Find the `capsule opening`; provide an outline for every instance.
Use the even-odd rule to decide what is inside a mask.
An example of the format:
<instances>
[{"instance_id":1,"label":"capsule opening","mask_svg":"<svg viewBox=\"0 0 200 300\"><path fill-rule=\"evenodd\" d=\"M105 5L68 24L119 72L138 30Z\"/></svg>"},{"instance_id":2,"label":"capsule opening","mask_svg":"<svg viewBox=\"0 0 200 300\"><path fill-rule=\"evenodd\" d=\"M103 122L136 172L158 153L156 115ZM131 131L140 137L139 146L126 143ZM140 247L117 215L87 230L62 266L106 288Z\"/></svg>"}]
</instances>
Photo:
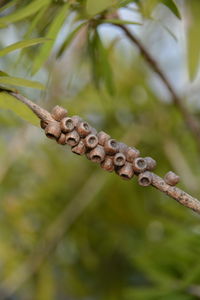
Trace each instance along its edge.
<instances>
[{"instance_id":1,"label":"capsule opening","mask_svg":"<svg viewBox=\"0 0 200 300\"><path fill-rule=\"evenodd\" d=\"M114 148L118 147L117 146L116 140L115 142L113 139L110 143L110 145Z\"/></svg>"},{"instance_id":2,"label":"capsule opening","mask_svg":"<svg viewBox=\"0 0 200 300\"><path fill-rule=\"evenodd\" d=\"M90 137L88 140L89 144L94 144L96 142L96 138L94 137Z\"/></svg>"},{"instance_id":3,"label":"capsule opening","mask_svg":"<svg viewBox=\"0 0 200 300\"><path fill-rule=\"evenodd\" d=\"M96 162L101 162L101 157L98 155L94 155L93 157L92 155L92 160Z\"/></svg>"},{"instance_id":4,"label":"capsule opening","mask_svg":"<svg viewBox=\"0 0 200 300\"><path fill-rule=\"evenodd\" d=\"M68 144L72 145L72 146L76 144L76 140L74 138L70 137L67 139Z\"/></svg>"},{"instance_id":5,"label":"capsule opening","mask_svg":"<svg viewBox=\"0 0 200 300\"><path fill-rule=\"evenodd\" d=\"M149 178L145 177L144 177L140 179L140 181L143 186L147 186L150 185L151 182L150 182Z\"/></svg>"},{"instance_id":6,"label":"capsule opening","mask_svg":"<svg viewBox=\"0 0 200 300\"><path fill-rule=\"evenodd\" d=\"M68 129L73 129L74 127L73 123L71 119L69 119L65 121L65 124Z\"/></svg>"},{"instance_id":7,"label":"capsule opening","mask_svg":"<svg viewBox=\"0 0 200 300\"><path fill-rule=\"evenodd\" d=\"M54 134L48 133L47 132L46 136L51 139L55 139L56 138Z\"/></svg>"},{"instance_id":8,"label":"capsule opening","mask_svg":"<svg viewBox=\"0 0 200 300\"><path fill-rule=\"evenodd\" d=\"M147 167L146 166L146 163L144 159L138 159L137 162L138 167L143 168Z\"/></svg>"},{"instance_id":9,"label":"capsule opening","mask_svg":"<svg viewBox=\"0 0 200 300\"><path fill-rule=\"evenodd\" d=\"M84 122L86 123L83 123L83 126L85 130L89 130L89 126L88 123Z\"/></svg>"},{"instance_id":10,"label":"capsule opening","mask_svg":"<svg viewBox=\"0 0 200 300\"><path fill-rule=\"evenodd\" d=\"M126 174L122 174L120 175L123 179L127 180L131 178Z\"/></svg>"}]
</instances>

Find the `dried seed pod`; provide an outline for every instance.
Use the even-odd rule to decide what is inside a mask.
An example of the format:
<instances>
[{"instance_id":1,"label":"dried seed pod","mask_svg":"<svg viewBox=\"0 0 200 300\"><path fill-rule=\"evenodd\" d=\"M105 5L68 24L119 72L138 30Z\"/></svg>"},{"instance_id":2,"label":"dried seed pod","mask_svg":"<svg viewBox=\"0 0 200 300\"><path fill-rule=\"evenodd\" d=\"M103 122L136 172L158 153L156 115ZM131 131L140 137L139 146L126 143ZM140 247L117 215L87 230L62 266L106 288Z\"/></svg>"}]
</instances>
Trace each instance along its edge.
<instances>
[{"instance_id":1,"label":"dried seed pod","mask_svg":"<svg viewBox=\"0 0 200 300\"><path fill-rule=\"evenodd\" d=\"M67 112L68 114L67 110L62 107L61 107L57 105L52 109L51 113L52 117L57 121L61 121L63 118L67 117Z\"/></svg>"},{"instance_id":2,"label":"dried seed pod","mask_svg":"<svg viewBox=\"0 0 200 300\"><path fill-rule=\"evenodd\" d=\"M99 144L103 146L104 146L107 141L111 138L108 134L103 131L100 131L97 135Z\"/></svg>"},{"instance_id":3,"label":"dried seed pod","mask_svg":"<svg viewBox=\"0 0 200 300\"><path fill-rule=\"evenodd\" d=\"M120 167L124 165L126 161L126 158L124 154L120 152L118 153L116 153L113 160L114 161L114 165Z\"/></svg>"},{"instance_id":4,"label":"dried seed pod","mask_svg":"<svg viewBox=\"0 0 200 300\"><path fill-rule=\"evenodd\" d=\"M83 122L82 118L76 115L75 115L70 118L74 121L73 122L75 128L82 120Z\"/></svg>"},{"instance_id":5,"label":"dried seed pod","mask_svg":"<svg viewBox=\"0 0 200 300\"><path fill-rule=\"evenodd\" d=\"M91 127L91 133L95 135L97 135L97 130L95 128Z\"/></svg>"},{"instance_id":6,"label":"dried seed pod","mask_svg":"<svg viewBox=\"0 0 200 300\"><path fill-rule=\"evenodd\" d=\"M103 147L104 146L99 145L98 146L91 150L88 154L88 158L92 161L98 163L102 163L100 162L104 161L105 157L106 153L105 155L105 151Z\"/></svg>"},{"instance_id":7,"label":"dried seed pod","mask_svg":"<svg viewBox=\"0 0 200 300\"><path fill-rule=\"evenodd\" d=\"M140 151L134 147L128 147L126 153L126 157L127 161L131 162L132 163L134 159L140 156Z\"/></svg>"},{"instance_id":8,"label":"dried seed pod","mask_svg":"<svg viewBox=\"0 0 200 300\"><path fill-rule=\"evenodd\" d=\"M106 152L106 154L112 154L110 155L117 153L119 148L118 145L117 141L113 139L110 139L106 141L104 145L104 148Z\"/></svg>"},{"instance_id":9,"label":"dried seed pod","mask_svg":"<svg viewBox=\"0 0 200 300\"><path fill-rule=\"evenodd\" d=\"M165 175L164 180L167 184L168 184L172 186L174 186L179 182L180 178L178 175L171 171L170 171Z\"/></svg>"},{"instance_id":10,"label":"dried seed pod","mask_svg":"<svg viewBox=\"0 0 200 300\"><path fill-rule=\"evenodd\" d=\"M66 135L66 144L67 144L73 147L74 146L75 146L79 143L80 139L80 137L76 130L74 130L72 131L67 134Z\"/></svg>"},{"instance_id":11,"label":"dried seed pod","mask_svg":"<svg viewBox=\"0 0 200 300\"><path fill-rule=\"evenodd\" d=\"M122 154L126 154L128 147L125 143L119 142L118 143L118 148L119 152L124 153Z\"/></svg>"},{"instance_id":12,"label":"dried seed pod","mask_svg":"<svg viewBox=\"0 0 200 300\"><path fill-rule=\"evenodd\" d=\"M67 118L63 118L60 123L62 132L65 133L71 132L74 128L74 124L72 118L66 117Z\"/></svg>"},{"instance_id":13,"label":"dried seed pod","mask_svg":"<svg viewBox=\"0 0 200 300\"><path fill-rule=\"evenodd\" d=\"M97 136L93 134L89 134L84 140L84 142L87 148L91 149L95 148L98 144L98 140Z\"/></svg>"},{"instance_id":14,"label":"dried seed pod","mask_svg":"<svg viewBox=\"0 0 200 300\"><path fill-rule=\"evenodd\" d=\"M86 150L86 147L83 141L84 140L80 140L78 144L75 146L71 148L73 149L71 149L73 153L78 154L76 155L81 155L85 154Z\"/></svg>"},{"instance_id":15,"label":"dried seed pod","mask_svg":"<svg viewBox=\"0 0 200 300\"><path fill-rule=\"evenodd\" d=\"M59 123L55 121L56 122L52 122L47 125L45 129L45 133L47 137L53 139L57 139L59 138L61 134L61 130L60 125Z\"/></svg>"},{"instance_id":16,"label":"dried seed pod","mask_svg":"<svg viewBox=\"0 0 200 300\"><path fill-rule=\"evenodd\" d=\"M62 132L60 136L57 140L57 143L63 145L67 144L66 143L66 135L63 133Z\"/></svg>"},{"instance_id":17,"label":"dried seed pod","mask_svg":"<svg viewBox=\"0 0 200 300\"><path fill-rule=\"evenodd\" d=\"M157 164L155 160L153 158L149 157L145 157L145 159L147 163L147 170L151 171L155 169Z\"/></svg>"},{"instance_id":18,"label":"dried seed pod","mask_svg":"<svg viewBox=\"0 0 200 300\"><path fill-rule=\"evenodd\" d=\"M134 159L132 164L133 166L133 170L138 173L144 172L147 168L147 163L145 159L141 157L136 158Z\"/></svg>"},{"instance_id":19,"label":"dried seed pod","mask_svg":"<svg viewBox=\"0 0 200 300\"><path fill-rule=\"evenodd\" d=\"M91 128L89 124L87 122L83 121L79 123L78 123L76 127L77 132L78 132L81 137L85 137L91 132Z\"/></svg>"},{"instance_id":20,"label":"dried seed pod","mask_svg":"<svg viewBox=\"0 0 200 300\"><path fill-rule=\"evenodd\" d=\"M122 178L127 180L131 179L134 175L134 171L131 163L127 162L126 162L124 166L118 169L116 170L118 171L116 171L118 175L122 177Z\"/></svg>"},{"instance_id":21,"label":"dried seed pod","mask_svg":"<svg viewBox=\"0 0 200 300\"><path fill-rule=\"evenodd\" d=\"M45 129L48 124L44 121L42 120L40 120L40 127L43 129Z\"/></svg>"},{"instance_id":22,"label":"dried seed pod","mask_svg":"<svg viewBox=\"0 0 200 300\"><path fill-rule=\"evenodd\" d=\"M140 185L145 187L151 185L152 181L152 173L148 171L146 171L144 172L139 174L138 179L139 186Z\"/></svg>"},{"instance_id":23,"label":"dried seed pod","mask_svg":"<svg viewBox=\"0 0 200 300\"><path fill-rule=\"evenodd\" d=\"M108 156L108 154L105 158L105 159L101 164L101 168L102 168L107 171L110 172L114 171L114 169L113 156Z\"/></svg>"}]
</instances>

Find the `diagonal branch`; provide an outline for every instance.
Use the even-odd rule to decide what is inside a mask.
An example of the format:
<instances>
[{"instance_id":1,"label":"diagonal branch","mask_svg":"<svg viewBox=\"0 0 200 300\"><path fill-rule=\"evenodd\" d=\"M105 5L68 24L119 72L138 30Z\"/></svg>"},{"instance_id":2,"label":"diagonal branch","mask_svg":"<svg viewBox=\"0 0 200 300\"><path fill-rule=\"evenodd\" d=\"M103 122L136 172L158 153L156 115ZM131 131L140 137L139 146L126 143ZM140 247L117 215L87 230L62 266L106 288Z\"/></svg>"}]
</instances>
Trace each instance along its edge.
<instances>
[{"instance_id":1,"label":"diagonal branch","mask_svg":"<svg viewBox=\"0 0 200 300\"><path fill-rule=\"evenodd\" d=\"M174 186L168 182L152 172L150 172L146 171L146 172L137 173L134 175L138 175L138 180L140 185L144 186L148 186L151 185L167 195L174 199L182 205L186 206L187 207L200 214L200 201L197 199L188 194L182 190ZM49 112L34 103L30 100L19 94L20 93L9 92L9 94L13 96L17 99L22 102L26 105L39 117L41 121L45 121L48 124L55 121Z\"/></svg>"},{"instance_id":2,"label":"diagonal branch","mask_svg":"<svg viewBox=\"0 0 200 300\"><path fill-rule=\"evenodd\" d=\"M182 100L176 92L165 74L157 62L154 58L148 51L139 39L125 26L121 24L112 24L122 29L128 38L137 46L141 53L144 58L147 62L151 68L159 77L167 88L171 95L174 104L180 112L188 128L191 132L195 138L198 145L199 150L200 148L200 125L196 118L189 112L186 106Z\"/></svg>"}]
</instances>

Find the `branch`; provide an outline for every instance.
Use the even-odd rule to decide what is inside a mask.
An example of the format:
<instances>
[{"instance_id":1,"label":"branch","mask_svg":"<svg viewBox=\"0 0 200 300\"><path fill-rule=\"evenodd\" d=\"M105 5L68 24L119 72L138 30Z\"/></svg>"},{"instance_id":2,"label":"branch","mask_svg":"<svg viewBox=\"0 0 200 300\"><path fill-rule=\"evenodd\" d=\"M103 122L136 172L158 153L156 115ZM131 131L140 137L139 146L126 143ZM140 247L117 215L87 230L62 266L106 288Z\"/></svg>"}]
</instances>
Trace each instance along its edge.
<instances>
[{"instance_id":1,"label":"branch","mask_svg":"<svg viewBox=\"0 0 200 300\"><path fill-rule=\"evenodd\" d=\"M200 148L200 125L196 118L192 115L190 113L182 100L176 92L165 74L157 62L137 37L131 32L129 30L127 27L121 24L112 24L122 29L129 39L137 46L141 53L144 58L152 69L159 77L167 88L171 95L173 101L175 105L180 112L188 128L191 132L195 138L198 145L199 150Z\"/></svg>"},{"instance_id":2,"label":"branch","mask_svg":"<svg viewBox=\"0 0 200 300\"><path fill-rule=\"evenodd\" d=\"M67 118L60 117L65 110L60 107L56 106L57 110L54 109L52 114L34 103L32 101L17 93L10 92L8 93L25 104L37 115L40 120L46 124L45 132L47 136L56 138L57 142L64 145L67 144L71 146L74 153L81 155L86 154L88 158L94 162L101 163L101 167L107 171L111 171L115 170L118 175L125 179L131 179L134 175L138 176L138 181L141 186L147 186L151 185L172 198L181 204L200 214L200 201L173 185L178 184L179 177L172 172L168 172L163 179L152 172L156 165L156 163L151 157L143 158L139 157L140 153L137 149L129 147L110 138L110 136L103 132L98 133L86 122L79 118L77 123L77 117ZM76 125L67 131L62 129L62 128L63 121L70 121L73 123L76 119ZM48 125L52 130L52 124L56 126L56 136L54 136L51 130L51 136L48 135ZM58 126L61 127L59 135L58 134ZM97 141L95 145L91 146L90 142L94 143ZM75 145L71 143L75 141ZM89 137L93 139L90 141Z\"/></svg>"}]
</instances>

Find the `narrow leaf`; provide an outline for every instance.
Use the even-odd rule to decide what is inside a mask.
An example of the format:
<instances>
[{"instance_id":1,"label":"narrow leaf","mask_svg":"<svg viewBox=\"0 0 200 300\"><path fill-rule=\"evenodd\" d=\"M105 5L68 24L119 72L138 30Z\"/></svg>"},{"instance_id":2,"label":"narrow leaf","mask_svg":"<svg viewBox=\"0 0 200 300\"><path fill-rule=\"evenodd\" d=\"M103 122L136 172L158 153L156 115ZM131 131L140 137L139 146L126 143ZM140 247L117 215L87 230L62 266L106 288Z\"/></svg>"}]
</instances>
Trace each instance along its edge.
<instances>
[{"instance_id":1,"label":"narrow leaf","mask_svg":"<svg viewBox=\"0 0 200 300\"><path fill-rule=\"evenodd\" d=\"M94 15L101 12L115 4L116 4L117 1L115 0L103 0L99 1L91 0L87 0L86 7L86 9L89 15Z\"/></svg>"},{"instance_id":2,"label":"narrow leaf","mask_svg":"<svg viewBox=\"0 0 200 300\"><path fill-rule=\"evenodd\" d=\"M83 22L85 23L82 23L75 28L67 37L63 44L58 52L57 57L58 55L58 57L62 55L62 54L67 48L72 41L75 37L76 35L80 30L87 22Z\"/></svg>"},{"instance_id":3,"label":"narrow leaf","mask_svg":"<svg viewBox=\"0 0 200 300\"><path fill-rule=\"evenodd\" d=\"M162 3L169 8L174 15L178 18L181 19L181 15L179 10L175 2L176 1L170 0L163 0Z\"/></svg>"},{"instance_id":4,"label":"narrow leaf","mask_svg":"<svg viewBox=\"0 0 200 300\"><path fill-rule=\"evenodd\" d=\"M38 82L25 79L16 77L0 76L0 84L11 85L18 86L22 86L32 88L43 90L45 89L44 85Z\"/></svg>"},{"instance_id":5,"label":"narrow leaf","mask_svg":"<svg viewBox=\"0 0 200 300\"><path fill-rule=\"evenodd\" d=\"M50 27L46 36L46 38L48 38L52 39L52 41L42 46L39 52L36 57L33 67L33 71L32 72L33 74L36 73L47 59L51 51L54 44L54 41L66 18L66 15L69 8L69 4L64 4L60 9L58 13L50 26Z\"/></svg>"},{"instance_id":6,"label":"narrow leaf","mask_svg":"<svg viewBox=\"0 0 200 300\"><path fill-rule=\"evenodd\" d=\"M11 52L19 49L25 48L39 44L49 41L50 41L50 39L44 38L35 38L37 39L33 39L21 41L10 45L5 48L1 49L0 52L0 57L6 55Z\"/></svg>"},{"instance_id":7,"label":"narrow leaf","mask_svg":"<svg viewBox=\"0 0 200 300\"><path fill-rule=\"evenodd\" d=\"M38 119L32 111L25 105L19 101L14 97L5 92L0 92L0 108L3 109L8 109L12 111L18 115L25 120L36 126L39 126L39 122Z\"/></svg>"},{"instance_id":8,"label":"narrow leaf","mask_svg":"<svg viewBox=\"0 0 200 300\"><path fill-rule=\"evenodd\" d=\"M106 23L117 24L121 25L125 24L129 25L127 24L132 25L144 25L141 23L132 21L119 19L104 19L106 20L101 20L101 23Z\"/></svg>"},{"instance_id":9,"label":"narrow leaf","mask_svg":"<svg viewBox=\"0 0 200 300\"><path fill-rule=\"evenodd\" d=\"M32 15L38 11L45 5L51 2L49 1L51 0L34 0L36 1L31 1L27 6L20 8L22 9L15 10L12 14L4 16L1 19L1 23L6 24L13 23L27 18Z\"/></svg>"},{"instance_id":10,"label":"narrow leaf","mask_svg":"<svg viewBox=\"0 0 200 300\"><path fill-rule=\"evenodd\" d=\"M200 54L200 48L199 29L200 25L199 10L200 6L199 5L199 1L195 0L189 0L191 1L187 2L187 6L188 12L189 10L191 14L190 19L190 25L187 34L187 44L188 64L188 70L191 81L195 78L199 64Z\"/></svg>"}]
</instances>

